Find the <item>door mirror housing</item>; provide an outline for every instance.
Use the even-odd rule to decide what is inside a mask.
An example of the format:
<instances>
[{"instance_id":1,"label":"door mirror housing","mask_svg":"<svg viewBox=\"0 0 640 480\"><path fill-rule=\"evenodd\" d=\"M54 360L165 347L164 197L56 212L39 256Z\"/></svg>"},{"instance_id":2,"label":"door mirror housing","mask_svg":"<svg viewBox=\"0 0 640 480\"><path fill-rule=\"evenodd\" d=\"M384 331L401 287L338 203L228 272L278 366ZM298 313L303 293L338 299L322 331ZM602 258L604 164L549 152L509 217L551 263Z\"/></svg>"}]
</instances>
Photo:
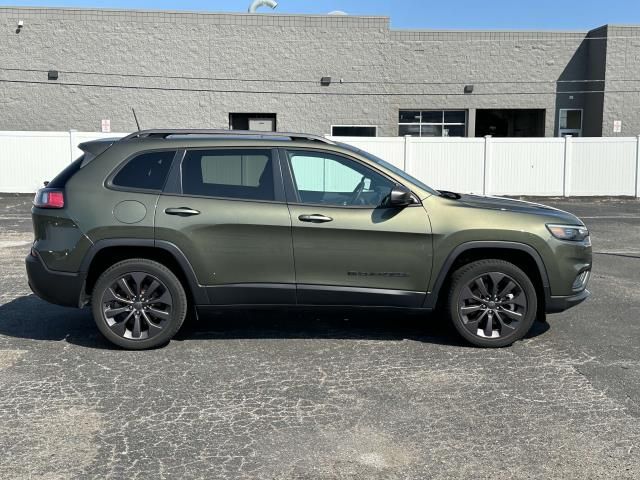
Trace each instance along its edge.
<instances>
[{"instance_id":1,"label":"door mirror housing","mask_svg":"<svg viewBox=\"0 0 640 480\"><path fill-rule=\"evenodd\" d=\"M411 191L406 187L402 185L397 185L391 190L388 201L388 205L392 207L404 207L413 204L413 199Z\"/></svg>"}]
</instances>

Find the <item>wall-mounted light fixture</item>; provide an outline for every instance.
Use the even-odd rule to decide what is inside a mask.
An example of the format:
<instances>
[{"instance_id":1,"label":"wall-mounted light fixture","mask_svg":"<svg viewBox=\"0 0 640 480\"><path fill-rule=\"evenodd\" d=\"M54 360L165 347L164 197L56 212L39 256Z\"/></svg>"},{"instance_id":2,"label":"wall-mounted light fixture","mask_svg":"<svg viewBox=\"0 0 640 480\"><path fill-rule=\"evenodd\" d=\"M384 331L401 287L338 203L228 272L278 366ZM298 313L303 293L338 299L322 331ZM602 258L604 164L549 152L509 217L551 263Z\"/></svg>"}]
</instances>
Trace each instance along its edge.
<instances>
[{"instance_id":1,"label":"wall-mounted light fixture","mask_svg":"<svg viewBox=\"0 0 640 480\"><path fill-rule=\"evenodd\" d=\"M332 77L327 76L321 78L320 83L323 86L327 86L331 85L332 81Z\"/></svg>"},{"instance_id":2,"label":"wall-mounted light fixture","mask_svg":"<svg viewBox=\"0 0 640 480\"><path fill-rule=\"evenodd\" d=\"M464 93L467 94L472 94L474 90L474 85L465 85L464 89Z\"/></svg>"},{"instance_id":3,"label":"wall-mounted light fixture","mask_svg":"<svg viewBox=\"0 0 640 480\"><path fill-rule=\"evenodd\" d=\"M55 70L49 70L48 73L48 80L58 80L59 73Z\"/></svg>"}]
</instances>

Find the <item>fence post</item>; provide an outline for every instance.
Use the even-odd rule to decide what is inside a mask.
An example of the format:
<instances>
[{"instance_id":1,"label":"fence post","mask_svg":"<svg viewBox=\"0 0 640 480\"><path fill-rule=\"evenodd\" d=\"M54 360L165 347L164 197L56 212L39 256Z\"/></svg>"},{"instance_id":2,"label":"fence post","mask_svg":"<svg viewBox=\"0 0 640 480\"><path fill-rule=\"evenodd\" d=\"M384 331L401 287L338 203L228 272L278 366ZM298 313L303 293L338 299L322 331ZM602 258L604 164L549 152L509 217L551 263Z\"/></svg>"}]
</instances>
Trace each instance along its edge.
<instances>
[{"instance_id":1,"label":"fence post","mask_svg":"<svg viewBox=\"0 0 640 480\"><path fill-rule=\"evenodd\" d=\"M636 158L635 193L635 198L640 198L640 135L638 135L637 138Z\"/></svg>"},{"instance_id":2,"label":"fence post","mask_svg":"<svg viewBox=\"0 0 640 480\"><path fill-rule=\"evenodd\" d=\"M563 197L569 197L571 193L570 189L571 177L571 166L573 155L572 153L573 149L573 138L571 135L567 135L563 138L565 139L564 152L563 175Z\"/></svg>"},{"instance_id":3,"label":"fence post","mask_svg":"<svg viewBox=\"0 0 640 480\"><path fill-rule=\"evenodd\" d=\"M490 178L489 171L491 160L492 135L488 135L484 137L485 141L484 150L483 173L483 195L488 195L490 190L489 186L490 184Z\"/></svg>"},{"instance_id":4,"label":"fence post","mask_svg":"<svg viewBox=\"0 0 640 480\"><path fill-rule=\"evenodd\" d=\"M405 135L404 138L404 152L403 165L403 169L406 173L407 169L409 152L409 144L411 137L411 135Z\"/></svg>"},{"instance_id":5,"label":"fence post","mask_svg":"<svg viewBox=\"0 0 640 480\"><path fill-rule=\"evenodd\" d=\"M70 163L74 161L74 150L77 145L77 140L76 136L77 130L73 129L70 129L68 133L69 135L69 153Z\"/></svg>"}]
</instances>

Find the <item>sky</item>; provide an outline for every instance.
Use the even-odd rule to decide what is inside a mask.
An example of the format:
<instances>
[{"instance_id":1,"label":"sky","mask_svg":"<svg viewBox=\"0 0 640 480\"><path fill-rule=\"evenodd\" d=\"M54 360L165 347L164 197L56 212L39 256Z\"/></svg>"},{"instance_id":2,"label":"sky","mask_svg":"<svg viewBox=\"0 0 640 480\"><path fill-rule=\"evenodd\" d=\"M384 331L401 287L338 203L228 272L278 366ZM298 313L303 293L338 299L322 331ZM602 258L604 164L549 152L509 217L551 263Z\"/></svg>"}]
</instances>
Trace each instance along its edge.
<instances>
[{"instance_id":1,"label":"sky","mask_svg":"<svg viewBox=\"0 0 640 480\"><path fill-rule=\"evenodd\" d=\"M335 10L341 10L354 15L379 15L391 17L392 28L431 29L483 29L586 30L605 24L640 24L640 0L581 0L577 1L547 0L278 0L279 4L275 12L290 13L325 14ZM11 0L0 4L8 6L46 6L130 9L175 10L221 12L245 12L252 0L34 0ZM270 12L269 8L264 7L258 11Z\"/></svg>"}]
</instances>

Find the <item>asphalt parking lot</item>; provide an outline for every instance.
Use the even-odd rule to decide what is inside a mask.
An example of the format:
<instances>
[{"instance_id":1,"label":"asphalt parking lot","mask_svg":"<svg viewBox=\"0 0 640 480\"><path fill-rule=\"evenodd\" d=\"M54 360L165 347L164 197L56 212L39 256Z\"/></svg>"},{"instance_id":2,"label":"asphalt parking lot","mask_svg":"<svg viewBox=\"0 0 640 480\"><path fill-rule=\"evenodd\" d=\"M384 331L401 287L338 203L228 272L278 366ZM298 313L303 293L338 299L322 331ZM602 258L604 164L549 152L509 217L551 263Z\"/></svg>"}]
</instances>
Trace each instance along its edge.
<instances>
[{"instance_id":1,"label":"asphalt parking lot","mask_svg":"<svg viewBox=\"0 0 640 480\"><path fill-rule=\"evenodd\" d=\"M427 318L401 314L262 312L226 312L187 325L167 347L143 353L114 349L99 334L88 311L50 306L29 293L23 262L31 241L30 197L0 196L0 478L123 478L414 479L437 478L640 478L640 201L582 199L544 201L582 216L592 231L596 264L590 287L594 295L588 302L537 325L526 339L505 350L484 350L467 347L437 315Z\"/></svg>"}]
</instances>

